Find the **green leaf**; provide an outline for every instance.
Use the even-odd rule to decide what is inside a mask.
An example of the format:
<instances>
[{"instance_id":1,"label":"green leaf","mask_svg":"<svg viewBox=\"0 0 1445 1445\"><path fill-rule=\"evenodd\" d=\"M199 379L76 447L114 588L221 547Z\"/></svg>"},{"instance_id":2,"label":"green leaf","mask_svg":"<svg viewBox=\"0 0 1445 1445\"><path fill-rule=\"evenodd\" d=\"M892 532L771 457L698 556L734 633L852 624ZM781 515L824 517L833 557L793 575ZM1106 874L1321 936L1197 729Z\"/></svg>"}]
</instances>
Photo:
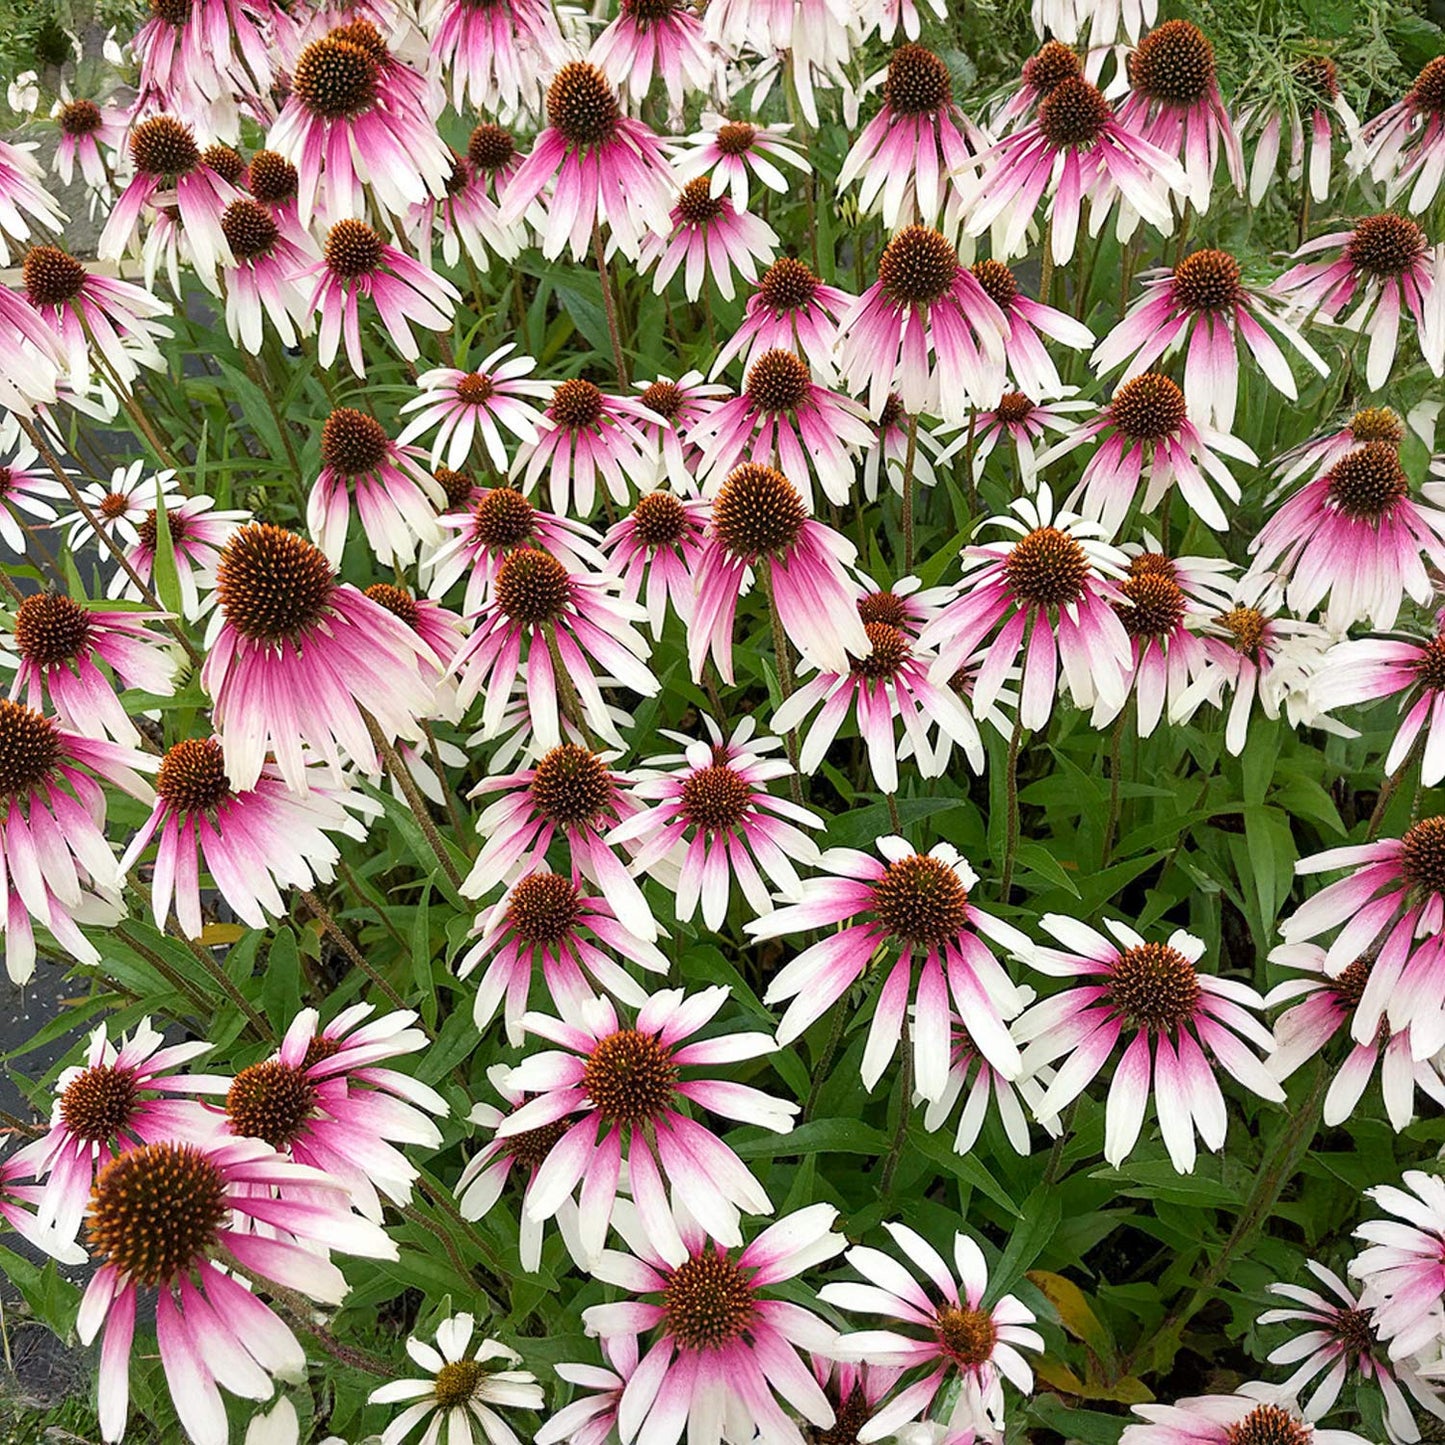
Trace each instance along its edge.
<instances>
[{"instance_id":1,"label":"green leaf","mask_svg":"<svg viewBox=\"0 0 1445 1445\"><path fill-rule=\"evenodd\" d=\"M886 802L857 808L832 820L828 828L828 841L831 846L860 848L868 846L878 838L895 832ZM943 797L923 799L897 799L897 805L900 822L905 826L931 816L963 806L964 799Z\"/></svg>"},{"instance_id":2,"label":"green leaf","mask_svg":"<svg viewBox=\"0 0 1445 1445\"><path fill-rule=\"evenodd\" d=\"M157 596L167 611L180 617L182 610L182 597L178 572L163 491L158 480L156 487L156 542L152 573L152 583Z\"/></svg>"},{"instance_id":3,"label":"green leaf","mask_svg":"<svg viewBox=\"0 0 1445 1445\"><path fill-rule=\"evenodd\" d=\"M1069 873L1054 857L1048 848L1039 843L1023 842L1016 847L1015 856L1018 865L1031 871L1056 886L1064 888L1075 897L1080 897L1079 888Z\"/></svg>"},{"instance_id":4,"label":"green leaf","mask_svg":"<svg viewBox=\"0 0 1445 1445\"><path fill-rule=\"evenodd\" d=\"M0 1270L19 1291L37 1318L63 1339L68 1339L72 1334L81 1296L79 1289L60 1276L54 1260L48 1260L40 1267L0 1244Z\"/></svg>"},{"instance_id":5,"label":"green leaf","mask_svg":"<svg viewBox=\"0 0 1445 1445\"><path fill-rule=\"evenodd\" d=\"M991 1272L989 1296L995 1299L1008 1292L1049 1245L1062 1220L1062 1201L1060 1191L1042 1183L1027 1197L1021 1208L1021 1222L1011 1230L1008 1243L996 1269Z\"/></svg>"},{"instance_id":6,"label":"green leaf","mask_svg":"<svg viewBox=\"0 0 1445 1445\"><path fill-rule=\"evenodd\" d=\"M295 935L289 927L282 927L277 933L268 953L266 968L262 983L262 1003L269 1020L279 1032L284 1030L301 1007L301 964Z\"/></svg>"},{"instance_id":7,"label":"green leaf","mask_svg":"<svg viewBox=\"0 0 1445 1445\"><path fill-rule=\"evenodd\" d=\"M781 1156L806 1156L819 1153L843 1153L879 1157L888 1151L890 1141L887 1135L857 1119L812 1119L787 1134L767 1134L761 1138L739 1141L733 1145L734 1151L742 1158L767 1158Z\"/></svg>"}]
</instances>

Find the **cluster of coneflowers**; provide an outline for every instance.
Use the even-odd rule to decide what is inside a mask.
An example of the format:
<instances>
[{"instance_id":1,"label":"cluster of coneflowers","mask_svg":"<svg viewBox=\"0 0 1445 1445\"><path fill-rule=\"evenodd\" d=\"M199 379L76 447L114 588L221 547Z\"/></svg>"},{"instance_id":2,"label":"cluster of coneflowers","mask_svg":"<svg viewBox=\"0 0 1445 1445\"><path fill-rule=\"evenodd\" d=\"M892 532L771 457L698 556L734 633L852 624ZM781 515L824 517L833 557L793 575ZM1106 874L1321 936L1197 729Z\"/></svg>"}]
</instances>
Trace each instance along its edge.
<instances>
[{"instance_id":1,"label":"cluster of coneflowers","mask_svg":"<svg viewBox=\"0 0 1445 1445\"><path fill-rule=\"evenodd\" d=\"M446 1205L463 1222L514 1210L521 1268L535 1272L552 1221L576 1272L609 1288L581 1317L598 1350L544 1387L464 1312L407 1346L423 1377L389 1380L371 1398L401 1406L382 1439L510 1442L531 1411L538 1445L995 1440L1043 1342L1029 1306L996 1288L975 1234L931 1242L903 1222L850 1249L830 1203L775 1210L720 1121L788 1132L800 1106L732 1076L868 1001L862 1083L890 1077L968 1152L992 1110L1015 1150L1068 1129L1075 1100L1108 1073L1104 1160L1121 1165L1153 1116L1177 1171L1227 1140L1230 1087L1283 1103L1283 1080L1341 1036L1323 1119L1347 1120L1378 1067L1389 1120L1403 1130L1421 1093L1445 1104L1445 817L1304 861L1301 872L1342 874L1289 914L1273 961L1297 974L1268 997L1212 968L1199 938L1051 914L1018 926L978 896L1011 897L1019 751L1069 702L1096 728L1147 734L1220 709L1228 751L1244 750L1253 713L1340 732L1339 710L1397 696L1402 714L1381 777L1445 780L1445 636L1432 614L1445 561L1445 484L1406 471L1434 420L1376 398L1405 363L1445 372L1445 252L1422 227L1445 179L1445 60L1431 61L1401 101L1362 125L1325 57L1301 57L1289 106L1223 102L1207 37L1146 5L1050 0L1035 6L1042 45L1010 93L965 110L945 62L919 42L943 4L628 0L606 25L543 0L361 0L355 5L159 0L129 48L134 97L57 100L55 171L81 177L107 215L97 269L62 248L63 218L30 151L0 143L0 248L22 263L20 289L0 288L0 537L43 560L46 538L108 574L108 602L11 586L13 687L0 706L0 918L10 979L25 982L41 946L104 973L106 928L145 908L235 995L205 931L218 908L258 931L317 894L380 819L389 782L452 886L481 909L458 963L479 1033L520 1052L469 1117L483 1132ZM77 1331L98 1338L101 1434L123 1437L139 1298L154 1300L156 1341L180 1424L201 1445L228 1440L225 1393L259 1403L304 1377L315 1305L339 1305L348 1285L332 1257L395 1258L387 1212L407 1208L448 1101L393 1062L428 1046L414 1013L298 1013L273 1055L227 1078L186 1071L208 1045L101 1030L58 1084L49 1130L0 1159L0 1217L62 1262L92 1264ZM1301 1334L1272 1355L1289 1379L1139 1411L1136 1445L1337 1445L1359 1437L1318 1427L1351 1376L1379 1388L1392 1440L1419 1439L1411 1404L1445 1417L1432 1377L1445 1341L1445 1184L1414 1172L1380 1190L1348 1283L1318 1265L1326 1293L1280 1284ZM119 418L155 448L140 381L168 364L169 323L196 284L244 354L307 350L337 381L299 531L213 501L177 467L85 471L71 428ZM1008 849L985 883L949 843L827 849L803 784L853 735L872 789L893 808L914 781L984 768L991 734L1007 743ZM544 375L503 314L452 350L466 279L533 249L598 273L616 384ZM857 296L782 249L760 198L818 184L806 139L824 106L866 116L835 180L887 236ZM1263 199L1280 173L1315 203L1365 172L1392 208L1311 237L1267 285L1187 235L1222 191ZM1234 434L1241 396L1283 395L1349 362L1372 403L1273 462L1278 505L1243 557L1224 555L1251 448ZM678 303L747 295L742 322L702 371L630 381L613 274L624 265ZM670 988L670 925L790 944L763 1002L783 1007L774 1032L746 1026L727 987ZM920 493L952 466L1008 503L924 586L913 540ZM1053 302L1054 272L1107 228L1144 270L1104 334ZM715 714L631 764L636 709L679 678ZM846 526L883 492L902 520L891 576L867 575ZM432 817L474 763L478 848L464 869ZM205 697L187 737L164 737L146 710L186 678ZM405 402L367 390L368 363L417 362ZM777 679L777 706L740 702L736 652ZM1062 381L1072 352L1107 381L1099 406ZM774 83L790 97L795 124L747 119ZM151 809L126 837L106 817L116 791ZM297 1417L284 1399L252 1424L282 1439ZM1038 300L1013 266L1032 253L1044 263ZM1210 555L1176 555L1175 539L1215 532Z\"/></svg>"}]
</instances>

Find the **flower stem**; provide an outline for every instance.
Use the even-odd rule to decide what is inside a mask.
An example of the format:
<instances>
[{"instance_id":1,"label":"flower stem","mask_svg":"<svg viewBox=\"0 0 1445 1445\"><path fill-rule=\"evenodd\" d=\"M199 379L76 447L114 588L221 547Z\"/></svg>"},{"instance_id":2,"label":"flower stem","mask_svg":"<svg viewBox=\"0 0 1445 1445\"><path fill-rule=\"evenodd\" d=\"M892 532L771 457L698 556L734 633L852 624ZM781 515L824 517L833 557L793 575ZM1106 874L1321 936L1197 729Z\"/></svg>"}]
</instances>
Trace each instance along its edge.
<instances>
[{"instance_id":1,"label":"flower stem","mask_svg":"<svg viewBox=\"0 0 1445 1445\"><path fill-rule=\"evenodd\" d=\"M302 889L301 896L306 905L321 924L323 929L353 965L361 971L383 995L395 1009L405 1009L405 1002L389 982L375 969L340 927L328 908L314 892Z\"/></svg>"},{"instance_id":2,"label":"flower stem","mask_svg":"<svg viewBox=\"0 0 1445 1445\"><path fill-rule=\"evenodd\" d=\"M908 1016L905 1009L902 1021L900 1043L902 1062L900 1073L901 1096L899 1113L893 1138L881 1177L881 1192L887 1194L891 1187L906 1139L912 1111L913 1079L913 1054Z\"/></svg>"},{"instance_id":3,"label":"flower stem","mask_svg":"<svg viewBox=\"0 0 1445 1445\"><path fill-rule=\"evenodd\" d=\"M1422 730L1402 762L1384 781L1368 823L1365 836L1367 842L1373 841L1382 825L1390 804L1408 772L1415 763L1423 749L1426 733Z\"/></svg>"},{"instance_id":4,"label":"flower stem","mask_svg":"<svg viewBox=\"0 0 1445 1445\"><path fill-rule=\"evenodd\" d=\"M915 550L914 527L914 512L915 470L917 453L918 415L910 415L907 437L907 447L902 482L902 513L904 548L904 571L911 574L914 563Z\"/></svg>"},{"instance_id":5,"label":"flower stem","mask_svg":"<svg viewBox=\"0 0 1445 1445\"><path fill-rule=\"evenodd\" d=\"M392 744L384 735L375 720L367 713L363 713L374 744L381 756L389 773L397 783L426 840L453 889L460 892L462 880L439 832L429 814L424 800L403 761Z\"/></svg>"},{"instance_id":6,"label":"flower stem","mask_svg":"<svg viewBox=\"0 0 1445 1445\"><path fill-rule=\"evenodd\" d=\"M1006 767L1006 838L1004 862L1001 879L1001 899L1004 904L1009 903L1020 829L1017 770L1022 729L1021 718L1016 715L1009 743Z\"/></svg>"},{"instance_id":7,"label":"flower stem","mask_svg":"<svg viewBox=\"0 0 1445 1445\"><path fill-rule=\"evenodd\" d=\"M758 579L768 603L777 668L780 692L785 701L792 696L795 686L793 669L788 641L774 593L770 562L762 559L758 566ZM799 746L797 730L793 728L786 736L787 753L793 770L790 776L790 785L793 801L801 806L803 799L801 777L799 770Z\"/></svg>"},{"instance_id":8,"label":"flower stem","mask_svg":"<svg viewBox=\"0 0 1445 1445\"><path fill-rule=\"evenodd\" d=\"M1122 735L1132 708L1127 704L1120 712L1111 733L1110 748L1110 804L1101 857L1101 867L1107 867L1116 838L1120 814L1120 784Z\"/></svg>"},{"instance_id":9,"label":"flower stem","mask_svg":"<svg viewBox=\"0 0 1445 1445\"><path fill-rule=\"evenodd\" d=\"M1044 229L1040 279L1040 302L1046 306L1050 304L1054 271L1054 260L1052 248L1052 216L1049 216Z\"/></svg>"},{"instance_id":10,"label":"flower stem","mask_svg":"<svg viewBox=\"0 0 1445 1445\"><path fill-rule=\"evenodd\" d=\"M630 381L620 333L614 293L599 222L593 221L593 250L598 269L605 314L619 383L624 390L629 387Z\"/></svg>"},{"instance_id":11,"label":"flower stem","mask_svg":"<svg viewBox=\"0 0 1445 1445\"><path fill-rule=\"evenodd\" d=\"M814 1066L811 1086L802 1114L802 1122L809 1120L812 1116L822 1089L828 1078L846 1026L849 1013L846 993L834 1004L832 1026L822 1054Z\"/></svg>"}]
</instances>

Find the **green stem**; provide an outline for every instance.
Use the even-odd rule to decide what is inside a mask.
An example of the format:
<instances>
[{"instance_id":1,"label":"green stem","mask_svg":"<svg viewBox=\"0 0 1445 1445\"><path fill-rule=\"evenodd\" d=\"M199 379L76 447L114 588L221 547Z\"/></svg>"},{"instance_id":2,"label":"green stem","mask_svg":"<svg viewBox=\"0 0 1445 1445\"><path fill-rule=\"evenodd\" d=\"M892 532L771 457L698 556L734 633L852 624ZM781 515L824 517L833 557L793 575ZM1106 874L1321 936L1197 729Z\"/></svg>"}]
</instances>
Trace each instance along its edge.
<instances>
[{"instance_id":1,"label":"green stem","mask_svg":"<svg viewBox=\"0 0 1445 1445\"><path fill-rule=\"evenodd\" d=\"M849 1013L846 993L834 1004L832 1026L822 1054L814 1066L811 1086L802 1114L802 1121L806 1122L812 1116L822 1089L827 1080L847 1023Z\"/></svg>"},{"instance_id":2,"label":"green stem","mask_svg":"<svg viewBox=\"0 0 1445 1445\"><path fill-rule=\"evenodd\" d=\"M350 962L365 975L395 1009L405 1009L405 1002L388 981L376 970L339 926L328 908L314 892L302 889L300 894L307 907L321 924L324 931L341 950Z\"/></svg>"},{"instance_id":3,"label":"green stem","mask_svg":"<svg viewBox=\"0 0 1445 1445\"><path fill-rule=\"evenodd\" d=\"M1422 729L1403 761L1383 783L1367 826L1365 837L1367 842L1373 841L1382 825L1390 804L1404 779L1422 752L1426 734Z\"/></svg>"},{"instance_id":4,"label":"green stem","mask_svg":"<svg viewBox=\"0 0 1445 1445\"><path fill-rule=\"evenodd\" d=\"M911 573L914 565L915 550L914 527L914 509L915 473L919 417L915 414L909 417L907 444L902 482L902 513L904 548L904 573Z\"/></svg>"},{"instance_id":5,"label":"green stem","mask_svg":"<svg viewBox=\"0 0 1445 1445\"><path fill-rule=\"evenodd\" d=\"M881 1177L881 1192L886 1195L891 1187L906 1139L912 1111L913 1079L913 1056L908 1015L905 1009L902 1021L900 1044L902 1059L900 1074L901 1099L899 1113L893 1138Z\"/></svg>"},{"instance_id":6,"label":"green stem","mask_svg":"<svg viewBox=\"0 0 1445 1445\"><path fill-rule=\"evenodd\" d=\"M784 701L791 697L795 687L793 667L786 634L773 590L770 561L760 560L757 570L759 584L767 599L777 666L780 692ZM799 745L797 730L793 728L785 737L789 760L793 770L790 776L790 788L794 803L801 805L803 801L801 778L799 771Z\"/></svg>"},{"instance_id":7,"label":"green stem","mask_svg":"<svg viewBox=\"0 0 1445 1445\"><path fill-rule=\"evenodd\" d=\"M1006 842L1004 863L1001 878L1001 899L1004 904L1009 903L1020 829L1017 771L1022 729L1021 719L1016 715L1010 738L1006 766Z\"/></svg>"},{"instance_id":8,"label":"green stem","mask_svg":"<svg viewBox=\"0 0 1445 1445\"><path fill-rule=\"evenodd\" d=\"M373 742L384 762L387 770L398 785L426 840L453 889L459 892L463 881L437 828L427 810L426 803L399 754L369 714L364 714Z\"/></svg>"},{"instance_id":9,"label":"green stem","mask_svg":"<svg viewBox=\"0 0 1445 1445\"><path fill-rule=\"evenodd\" d=\"M627 390L630 385L628 370L623 349L611 277L607 262L599 223L594 221L593 232L593 248L600 279L605 315L615 362L616 373L622 390Z\"/></svg>"},{"instance_id":10,"label":"green stem","mask_svg":"<svg viewBox=\"0 0 1445 1445\"><path fill-rule=\"evenodd\" d=\"M1120 784L1122 735L1132 710L1128 702L1121 710L1112 730L1110 744L1110 797L1109 810L1103 844L1101 866L1107 867L1116 838L1120 814Z\"/></svg>"}]
</instances>

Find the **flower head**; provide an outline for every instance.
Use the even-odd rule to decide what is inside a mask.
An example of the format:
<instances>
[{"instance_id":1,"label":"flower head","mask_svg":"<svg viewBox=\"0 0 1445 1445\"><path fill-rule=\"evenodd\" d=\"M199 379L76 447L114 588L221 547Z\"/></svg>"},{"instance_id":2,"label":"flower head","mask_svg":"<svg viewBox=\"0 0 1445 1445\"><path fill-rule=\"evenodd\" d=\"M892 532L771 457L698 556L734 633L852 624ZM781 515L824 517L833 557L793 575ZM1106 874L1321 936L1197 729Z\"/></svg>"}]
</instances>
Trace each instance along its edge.
<instances>
[{"instance_id":1,"label":"flower head","mask_svg":"<svg viewBox=\"0 0 1445 1445\"><path fill-rule=\"evenodd\" d=\"M1026 1394L1033 1389L1033 1373L1022 1352L1043 1350L1043 1339L1032 1327L1036 1316L1015 1296L1005 1295L985 1307L988 1276L986 1261L976 1241L961 1231L955 1234L953 1254L958 1277L928 1241L906 1225L888 1222L884 1228L932 1288L920 1284L888 1254L864 1245L848 1250L846 1260L868 1283L835 1283L824 1286L819 1298L842 1308L899 1322L906 1328L863 1331L840 1336L837 1351L842 1358L922 1372L918 1378L873 1415L858 1438L874 1442L924 1413L947 1383L959 1386L947 1423L950 1428L993 1434L1004 1424L1003 1380Z\"/></svg>"},{"instance_id":2,"label":"flower head","mask_svg":"<svg viewBox=\"0 0 1445 1445\"><path fill-rule=\"evenodd\" d=\"M757 265L772 262L779 237L764 221L736 207L728 193L714 194L707 177L698 177L684 184L669 215L673 226L665 237L650 233L642 240L640 265L655 267L653 286L656 294L662 294L670 280L684 267L684 291L689 301L696 301L701 294L705 277L710 275L720 294L729 301L735 296L734 270L751 284L757 281Z\"/></svg>"},{"instance_id":3,"label":"flower head","mask_svg":"<svg viewBox=\"0 0 1445 1445\"><path fill-rule=\"evenodd\" d=\"M1024 1044L1023 1073L1068 1056L1038 1105L1043 1116L1055 1115L1097 1075L1126 1031L1132 1034L1115 1068L1107 1102L1104 1155L1116 1167L1135 1148L1152 1092L1166 1149L1177 1171L1192 1172L1196 1159L1195 1133L1216 1152L1224 1143L1227 1115L1216 1072L1203 1050L1206 1046L1226 1072L1262 1098L1283 1102L1283 1089L1247 1044L1268 1055L1274 1039L1250 1010L1261 1010L1264 1001L1249 985L1198 970L1204 942L1178 929L1163 943L1150 941L1120 921L1106 920L1111 938L1072 918L1046 913L1040 923L1063 947L1034 950L1030 961L1040 972L1081 982L1031 1006L1014 1025L1015 1036Z\"/></svg>"},{"instance_id":4,"label":"flower head","mask_svg":"<svg viewBox=\"0 0 1445 1445\"><path fill-rule=\"evenodd\" d=\"M746 926L750 937L771 938L814 928L840 927L793 958L773 977L764 1000L768 1005L791 999L778 1030L779 1043L793 1041L875 964L883 977L861 1064L864 1085L873 1089L897 1049L911 993L917 1002L913 1050L917 1091L929 1102L940 1098L946 1088L950 1063L949 1031L952 1008L964 1019L984 1056L1008 1078L1019 1075L1019 1051L1004 1022L1022 1008L1022 999L989 944L1018 954L1030 948L1025 936L972 901L978 877L950 844L938 844L927 854L918 853L901 837L887 837L879 841L880 858L853 850L831 849L820 860L828 875L806 880L799 899Z\"/></svg>"},{"instance_id":5,"label":"flower head","mask_svg":"<svg viewBox=\"0 0 1445 1445\"><path fill-rule=\"evenodd\" d=\"M475 1324L472 1314L460 1313L439 1321L435 1329L435 1348L413 1335L405 1343L408 1355L429 1377L424 1379L400 1379L381 1386L368 1396L370 1404L407 1403L407 1408L394 1419L386 1431L388 1441L403 1441L420 1422L431 1419L426 1438L438 1440L444 1421L449 1445L475 1445L478 1430L486 1441L503 1442L517 1439L495 1407L541 1410L545 1396L532 1373L514 1368L523 1357L495 1340L483 1339L473 1344Z\"/></svg>"},{"instance_id":6,"label":"flower head","mask_svg":"<svg viewBox=\"0 0 1445 1445\"><path fill-rule=\"evenodd\" d=\"M286 785L304 794L311 776L306 749L330 765L332 777L339 778L343 754L369 773L381 769L369 726L375 725L387 739L419 736L419 719L430 714L435 693L416 663L426 644L399 617L338 578L323 553L304 539L271 524L255 523L239 529L226 544L217 568L217 610L200 682L210 695L230 787L245 791L256 786L269 748Z\"/></svg>"},{"instance_id":7,"label":"flower head","mask_svg":"<svg viewBox=\"0 0 1445 1445\"><path fill-rule=\"evenodd\" d=\"M734 1032L703 1040L693 1038L725 1004L730 990L720 985L689 996L680 989L655 992L630 1020L621 1020L611 1002L599 997L562 1010L561 1019L530 1013L522 1020L527 1031L558 1046L529 1056L506 1077L509 1087L534 1096L498 1126L500 1140L565 1120L568 1128L543 1162L524 1206L534 1219L547 1219L581 1184L579 1230L584 1256L594 1260L601 1251L616 1207L619 1170L625 1158L632 1196L646 1225L660 1228L659 1248L671 1233L668 1191L712 1238L727 1246L741 1243L740 1214L771 1214L771 1200L731 1149L682 1109L687 1102L716 1115L780 1132L790 1131L798 1107L751 1087L713 1077L717 1065L766 1056L777 1047L769 1034Z\"/></svg>"},{"instance_id":8,"label":"flower head","mask_svg":"<svg viewBox=\"0 0 1445 1445\"><path fill-rule=\"evenodd\" d=\"M835 1423L835 1410L798 1352L830 1352L836 1333L812 1311L774 1295L776 1286L837 1255L845 1241L832 1230L837 1211L829 1204L814 1204L784 1217L739 1249L714 1243L682 1209L675 1226L654 1219L640 1206L618 1210L616 1222L631 1252L605 1251L593 1273L631 1293L632 1299L589 1307L583 1315L585 1325L608 1345L619 1336L646 1334L642 1360L628 1378L618 1402L618 1427L626 1439L648 1430L670 1440L687 1421L692 1445L711 1445L754 1432L781 1445L801 1445L805 1438L776 1395L819 1431Z\"/></svg>"}]
</instances>

